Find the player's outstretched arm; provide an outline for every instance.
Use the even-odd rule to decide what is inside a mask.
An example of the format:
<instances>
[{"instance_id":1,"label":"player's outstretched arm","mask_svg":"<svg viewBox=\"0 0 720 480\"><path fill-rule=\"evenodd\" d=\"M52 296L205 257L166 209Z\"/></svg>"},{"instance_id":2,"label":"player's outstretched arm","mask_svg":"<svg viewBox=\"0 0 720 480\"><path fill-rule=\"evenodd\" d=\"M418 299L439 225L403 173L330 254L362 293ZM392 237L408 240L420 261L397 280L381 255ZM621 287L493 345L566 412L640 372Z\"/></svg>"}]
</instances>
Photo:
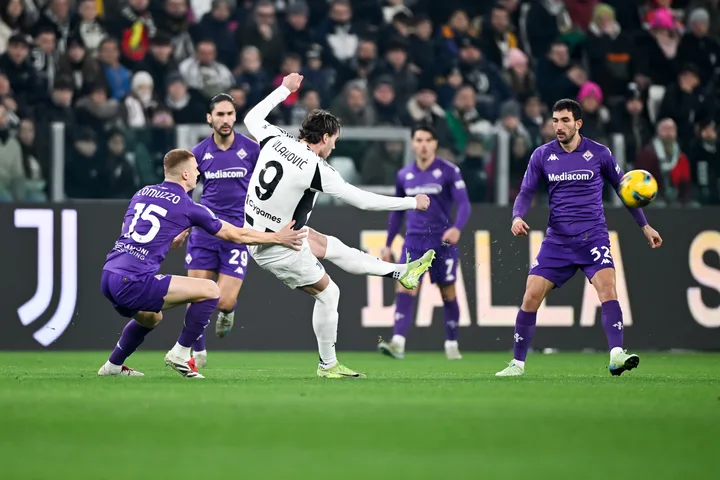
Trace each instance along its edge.
<instances>
[{"instance_id":1,"label":"player's outstretched arm","mask_svg":"<svg viewBox=\"0 0 720 480\"><path fill-rule=\"evenodd\" d=\"M601 172L603 176L611 185L620 198L619 186L623 175L623 171L618 164L608 148L606 157L605 157L601 166ZM657 231L650 226L641 208L633 208L626 206L627 209L641 228L645 237L652 248L659 248L662 244L662 239Z\"/></svg>"},{"instance_id":2,"label":"player's outstretched arm","mask_svg":"<svg viewBox=\"0 0 720 480\"><path fill-rule=\"evenodd\" d=\"M260 245L264 244L271 245L282 245L296 250L300 250L303 240L307 235L307 230L291 230L295 222L294 220L278 232L260 232L250 229L236 227L222 220L222 228L214 235L220 238L237 244L256 245Z\"/></svg>"},{"instance_id":3,"label":"player's outstretched arm","mask_svg":"<svg viewBox=\"0 0 720 480\"><path fill-rule=\"evenodd\" d=\"M266 121L266 118L275 107L283 101L293 92L299 89L303 77L296 72L285 77L282 84L249 111L245 117L244 122L251 135L260 143L266 138L277 135L281 133L280 129L274 127Z\"/></svg>"},{"instance_id":4,"label":"player's outstretched arm","mask_svg":"<svg viewBox=\"0 0 720 480\"><path fill-rule=\"evenodd\" d=\"M420 194L414 197L398 197L375 194L358 188L346 182L335 169L325 162L317 164L318 171L316 176L320 181L312 185L312 189L330 195L362 210L375 211L386 211L427 210L430 203L429 196Z\"/></svg>"}]
</instances>

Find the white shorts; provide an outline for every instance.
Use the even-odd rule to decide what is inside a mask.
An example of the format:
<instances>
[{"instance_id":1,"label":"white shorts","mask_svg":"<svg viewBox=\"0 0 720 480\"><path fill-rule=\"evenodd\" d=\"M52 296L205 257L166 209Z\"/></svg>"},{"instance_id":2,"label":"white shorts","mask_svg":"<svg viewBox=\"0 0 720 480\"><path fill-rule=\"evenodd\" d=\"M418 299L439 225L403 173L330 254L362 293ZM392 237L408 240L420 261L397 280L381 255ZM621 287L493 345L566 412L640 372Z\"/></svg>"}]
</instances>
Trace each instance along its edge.
<instances>
[{"instance_id":1,"label":"white shorts","mask_svg":"<svg viewBox=\"0 0 720 480\"><path fill-rule=\"evenodd\" d=\"M280 245L248 245L248 249L255 262L262 268L273 274L289 288L294 289L314 284L321 280L325 274L324 268L318 259L313 255L307 238L304 238L300 252Z\"/></svg>"}]
</instances>

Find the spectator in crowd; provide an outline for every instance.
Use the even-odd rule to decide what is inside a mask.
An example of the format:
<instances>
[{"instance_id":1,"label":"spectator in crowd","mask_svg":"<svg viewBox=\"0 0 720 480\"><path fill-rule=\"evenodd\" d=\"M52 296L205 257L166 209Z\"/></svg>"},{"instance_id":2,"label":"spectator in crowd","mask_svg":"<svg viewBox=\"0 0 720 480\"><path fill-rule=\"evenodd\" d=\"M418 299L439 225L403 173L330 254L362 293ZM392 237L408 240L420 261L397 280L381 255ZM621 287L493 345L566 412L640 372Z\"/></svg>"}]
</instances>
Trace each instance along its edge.
<instances>
[{"instance_id":1,"label":"spectator in crowd","mask_svg":"<svg viewBox=\"0 0 720 480\"><path fill-rule=\"evenodd\" d=\"M563 1L564 0L538 0L528 3L529 7L523 11L520 21L522 28L520 35L522 39L522 45L524 52L535 59L540 59L550 50L553 44L563 35L569 32L572 27L572 21Z\"/></svg>"},{"instance_id":2,"label":"spectator in crowd","mask_svg":"<svg viewBox=\"0 0 720 480\"><path fill-rule=\"evenodd\" d=\"M31 42L26 35L18 33L9 38L7 52L0 57L0 72L4 73L9 81L16 102L22 107L33 104L40 97L46 92L34 67L31 62L29 55L30 54Z\"/></svg>"},{"instance_id":3,"label":"spectator in crowd","mask_svg":"<svg viewBox=\"0 0 720 480\"><path fill-rule=\"evenodd\" d=\"M150 0L127 0L127 5L121 10L119 15L108 28L109 33L115 38L120 40L120 46L123 62L131 66L143 59L148 51L150 46L150 41L157 33L157 29L155 21L152 14L149 9Z\"/></svg>"},{"instance_id":4,"label":"spectator in crowd","mask_svg":"<svg viewBox=\"0 0 720 480\"><path fill-rule=\"evenodd\" d=\"M173 58L179 63L193 56L194 52L194 47L192 38L190 34L190 22L188 16L188 0L163 0L162 10L158 11L155 20L156 25L158 30L170 34L173 50ZM213 42L218 52L226 46Z\"/></svg>"},{"instance_id":5,"label":"spectator in crowd","mask_svg":"<svg viewBox=\"0 0 720 480\"><path fill-rule=\"evenodd\" d=\"M72 143L69 147L66 155L65 168L65 195L70 198L103 198L107 192L103 191L104 186L98 180L100 166L102 162L98 151L97 134L91 128L82 128L72 134Z\"/></svg>"},{"instance_id":6,"label":"spectator in crowd","mask_svg":"<svg viewBox=\"0 0 720 480\"><path fill-rule=\"evenodd\" d=\"M98 59L103 70L104 74L104 82L109 88L111 97L116 100L122 100L130 91L132 74L130 70L124 66L120 64L120 53L117 41L113 38L106 38L101 43L98 52Z\"/></svg>"},{"instance_id":7,"label":"spectator in crowd","mask_svg":"<svg viewBox=\"0 0 720 480\"><path fill-rule=\"evenodd\" d=\"M696 123L697 134L690 147L689 152L693 181L696 191L696 200L705 205L720 205L720 165L718 161L719 156L717 128L716 124L709 116Z\"/></svg>"},{"instance_id":8,"label":"spectator in crowd","mask_svg":"<svg viewBox=\"0 0 720 480\"><path fill-rule=\"evenodd\" d=\"M24 176L24 192L22 200L32 202L43 202L47 201L46 187L47 183L44 178L43 170L39 161L35 143L36 137L35 122L31 119L25 118L20 121L18 133L17 137L20 144L22 156L22 164Z\"/></svg>"},{"instance_id":9,"label":"spectator in crowd","mask_svg":"<svg viewBox=\"0 0 720 480\"><path fill-rule=\"evenodd\" d=\"M76 105L76 111L78 126L84 126L95 131L99 134L113 127L121 127L125 124L126 112L121 102L107 95L106 86L99 84L89 88L89 95L79 99ZM89 138L85 137L88 142Z\"/></svg>"},{"instance_id":10,"label":"spectator in crowd","mask_svg":"<svg viewBox=\"0 0 720 480\"><path fill-rule=\"evenodd\" d=\"M385 0L385 4L382 8L382 12L383 20L386 24L391 24L397 13L403 13L410 17L413 15L412 11L404 4L404 0Z\"/></svg>"},{"instance_id":11,"label":"spectator in crowd","mask_svg":"<svg viewBox=\"0 0 720 480\"><path fill-rule=\"evenodd\" d=\"M340 86L344 85L348 82L358 79L369 80L371 76L376 77L383 74L392 75L393 70L387 61L381 63L383 68L377 69L378 65L377 46L373 40L369 39L361 39L358 44L358 48L355 56L337 69L337 79L336 84ZM392 44L392 47L402 49L401 45L396 46ZM393 58L399 58L398 55L394 54ZM389 52L384 56L388 58ZM402 72L402 65L400 69Z\"/></svg>"},{"instance_id":12,"label":"spectator in crowd","mask_svg":"<svg viewBox=\"0 0 720 480\"><path fill-rule=\"evenodd\" d=\"M302 59L298 54L292 53L288 53L283 59L280 70L273 80L272 84L273 88L279 87L282 83L285 76L294 72L300 72L302 68ZM280 118L283 119L279 122L283 124L288 124L290 120L291 111L294 105L298 100L299 92L293 92L278 106Z\"/></svg>"},{"instance_id":13,"label":"spectator in crowd","mask_svg":"<svg viewBox=\"0 0 720 480\"><path fill-rule=\"evenodd\" d=\"M482 46L482 51L486 59L497 67L502 69L508 67L508 52L512 49L517 49L518 45L518 41L516 35L511 31L510 16L508 10L499 4L495 4L490 13L489 17L486 21L481 34Z\"/></svg>"},{"instance_id":14,"label":"spectator in crowd","mask_svg":"<svg viewBox=\"0 0 720 480\"><path fill-rule=\"evenodd\" d=\"M232 18L232 11L231 0L212 0L211 6L211 10L203 15L200 22L190 27L190 32L195 43L201 39L211 39L216 46L218 51L218 61L230 69L234 67L238 57L238 47L235 40L235 34L238 27L237 21Z\"/></svg>"},{"instance_id":15,"label":"spectator in crowd","mask_svg":"<svg viewBox=\"0 0 720 480\"><path fill-rule=\"evenodd\" d=\"M0 7L0 54L4 54L7 50L9 38L16 32L29 33L31 22L28 15L25 12L25 8L23 0L5 0Z\"/></svg>"},{"instance_id":16,"label":"spectator in crowd","mask_svg":"<svg viewBox=\"0 0 720 480\"><path fill-rule=\"evenodd\" d=\"M451 62L459 56L460 40L465 39L475 39L477 36L477 30L471 25L470 20L466 11L461 9L453 11L447 24L442 26L439 33L439 40L441 51L441 59Z\"/></svg>"},{"instance_id":17,"label":"spectator in crowd","mask_svg":"<svg viewBox=\"0 0 720 480\"><path fill-rule=\"evenodd\" d=\"M335 71L324 67L322 59L322 47L316 44L307 51L305 66L302 68L301 72L304 77L303 83L310 86L314 89L318 91L324 104L329 103L335 80Z\"/></svg>"},{"instance_id":18,"label":"spectator in crowd","mask_svg":"<svg viewBox=\"0 0 720 480\"><path fill-rule=\"evenodd\" d=\"M454 99L458 89L465 83L461 72L458 66L453 65L446 71L444 75L437 78L436 90L438 94L438 102L443 108L448 109L452 107L454 103Z\"/></svg>"},{"instance_id":19,"label":"spectator in crowd","mask_svg":"<svg viewBox=\"0 0 720 480\"><path fill-rule=\"evenodd\" d=\"M508 50L505 61L507 68L504 72L506 81L519 101L523 101L536 93L536 82L534 73L530 70L528 57L520 50L516 48L512 48Z\"/></svg>"},{"instance_id":20,"label":"spectator in crowd","mask_svg":"<svg viewBox=\"0 0 720 480\"><path fill-rule=\"evenodd\" d=\"M454 99L453 108L448 110L446 114L448 125L454 141L457 152L464 152L468 142L472 139L482 140L492 132L492 124L482 117L478 111L476 105L476 93L474 89L471 85L465 85L458 89Z\"/></svg>"},{"instance_id":21,"label":"spectator in crowd","mask_svg":"<svg viewBox=\"0 0 720 480\"><path fill-rule=\"evenodd\" d=\"M330 3L328 19L318 28L318 37L321 41L326 56L324 60L326 64L332 67L338 67L351 59L357 50L360 37L356 27L353 23L353 17L352 8L349 0L334 0Z\"/></svg>"},{"instance_id":22,"label":"spectator in crowd","mask_svg":"<svg viewBox=\"0 0 720 480\"><path fill-rule=\"evenodd\" d=\"M376 113L378 123L388 125L401 126L403 115L399 106L396 101L394 86L391 77L380 77L375 84L372 92L373 100L373 107Z\"/></svg>"},{"instance_id":23,"label":"spectator in crowd","mask_svg":"<svg viewBox=\"0 0 720 480\"><path fill-rule=\"evenodd\" d=\"M154 84L151 76L148 72L140 71L133 76L131 87L132 91L124 100L124 105L127 112L127 126L134 128L141 128L149 124L152 117L153 111L157 108L158 104L154 97Z\"/></svg>"},{"instance_id":24,"label":"spectator in crowd","mask_svg":"<svg viewBox=\"0 0 720 480\"><path fill-rule=\"evenodd\" d=\"M691 12L699 8L705 9L709 15L710 24L709 33L710 37L720 42L720 2L717 0L692 0L685 12Z\"/></svg>"},{"instance_id":25,"label":"spectator in crowd","mask_svg":"<svg viewBox=\"0 0 720 480\"><path fill-rule=\"evenodd\" d=\"M415 66L420 74L426 74L437 73L437 63L436 50L433 35L433 26L431 20L426 16L421 15L414 18L414 29L409 38L409 52Z\"/></svg>"},{"instance_id":26,"label":"spectator in crowd","mask_svg":"<svg viewBox=\"0 0 720 480\"><path fill-rule=\"evenodd\" d=\"M75 96L78 97L86 95L89 91L89 86L104 82L105 75L99 62L88 53L83 40L80 36L68 38L67 53L59 59L58 74L56 78L70 79L73 85Z\"/></svg>"},{"instance_id":27,"label":"spectator in crowd","mask_svg":"<svg viewBox=\"0 0 720 480\"><path fill-rule=\"evenodd\" d=\"M709 110L710 106L706 104L707 93L701 84L699 69L693 65L685 65L680 71L675 82L666 90L659 112L659 118L672 118L678 126L678 137L682 148L687 149L690 141L695 135L694 126L695 120L705 116L709 116L715 113Z\"/></svg>"},{"instance_id":28,"label":"spectator in crowd","mask_svg":"<svg viewBox=\"0 0 720 480\"><path fill-rule=\"evenodd\" d=\"M625 101L617 106L611 118L611 122L609 126L610 132L615 133L620 133L624 135L625 151L625 159L629 167L635 165L635 160L642 149L651 139L653 135L653 130L644 105L642 93L637 85L633 83L628 86L625 96Z\"/></svg>"},{"instance_id":29,"label":"spectator in crowd","mask_svg":"<svg viewBox=\"0 0 720 480\"><path fill-rule=\"evenodd\" d=\"M175 75L168 78L167 85L167 91L164 97L164 105L167 106L175 124L190 124L201 123L204 118L206 111L206 102L202 95L195 91L188 89L186 82L180 75Z\"/></svg>"},{"instance_id":30,"label":"spectator in crowd","mask_svg":"<svg viewBox=\"0 0 720 480\"><path fill-rule=\"evenodd\" d=\"M300 0L291 4L286 11L286 20L283 26L283 38L285 42L285 50L303 56L307 54L312 49L315 42L312 30L308 28L309 8L305 2Z\"/></svg>"},{"instance_id":31,"label":"spectator in crowd","mask_svg":"<svg viewBox=\"0 0 720 480\"><path fill-rule=\"evenodd\" d=\"M418 124L427 124L434 128L439 147L452 148L453 144L453 138L449 128L445 112L437 102L437 95L433 87L432 78L425 77L416 92L407 103L406 110L406 116L403 122L405 126L411 127Z\"/></svg>"},{"instance_id":32,"label":"spectator in crowd","mask_svg":"<svg viewBox=\"0 0 720 480\"><path fill-rule=\"evenodd\" d=\"M478 41L468 38L460 41L459 61L459 68L464 82L473 86L478 94L479 109L482 115L493 122L497 117L500 105L504 102L513 98L512 91L502 76L500 69L485 60L482 56Z\"/></svg>"},{"instance_id":33,"label":"spectator in crowd","mask_svg":"<svg viewBox=\"0 0 720 480\"><path fill-rule=\"evenodd\" d=\"M79 17L74 30L68 38L76 37L81 39L82 43L88 51L93 56L97 51L103 38L107 37L107 32L104 21L98 18L98 4L96 0L80 0L79 5Z\"/></svg>"},{"instance_id":34,"label":"spectator in crowd","mask_svg":"<svg viewBox=\"0 0 720 480\"><path fill-rule=\"evenodd\" d=\"M569 50L566 44L560 42L556 42L551 44L546 57L538 62L537 73L537 82L538 90L542 99L547 105L551 105L558 100L564 98L576 98L580 88L587 80L587 74L580 66L571 64Z\"/></svg>"},{"instance_id":35,"label":"spectator in crowd","mask_svg":"<svg viewBox=\"0 0 720 480\"><path fill-rule=\"evenodd\" d=\"M677 58L684 62L693 64L698 67L701 83L706 84L716 78L720 72L720 43L715 39L708 36L710 15L706 9L695 9L690 14L688 18L688 30L683 36L678 48Z\"/></svg>"},{"instance_id":36,"label":"spectator in crowd","mask_svg":"<svg viewBox=\"0 0 720 480\"><path fill-rule=\"evenodd\" d=\"M534 95L529 97L528 97L524 104L523 113L521 119L522 124L528 132L531 140L531 144L536 147L543 144L540 133L546 118L545 107L538 96Z\"/></svg>"},{"instance_id":37,"label":"spectator in crowd","mask_svg":"<svg viewBox=\"0 0 720 480\"><path fill-rule=\"evenodd\" d=\"M604 95L602 90L596 83L587 81L580 89L577 99L583 110L583 124L582 129L583 135L605 145L609 145L608 124L610 121L610 114L607 108L603 104Z\"/></svg>"},{"instance_id":38,"label":"spectator in crowd","mask_svg":"<svg viewBox=\"0 0 720 480\"><path fill-rule=\"evenodd\" d=\"M232 97L235 104L236 112L236 118L240 119L244 119L247 112L253 105L248 105L247 98L245 90L240 87L236 85L231 87L227 93Z\"/></svg>"},{"instance_id":39,"label":"spectator in crowd","mask_svg":"<svg viewBox=\"0 0 720 480\"><path fill-rule=\"evenodd\" d=\"M376 113L371 104L368 103L366 92L361 83L355 82L348 83L343 91L334 101L331 110L341 121L344 126L371 126L376 124Z\"/></svg>"},{"instance_id":40,"label":"spectator in crowd","mask_svg":"<svg viewBox=\"0 0 720 480\"><path fill-rule=\"evenodd\" d=\"M390 24L381 27L378 36L378 45L381 54L384 53L388 44L394 41L399 41L404 43L409 46L410 44L410 39L413 23L413 19L412 14L401 12L395 15Z\"/></svg>"},{"instance_id":41,"label":"spectator in crowd","mask_svg":"<svg viewBox=\"0 0 720 480\"><path fill-rule=\"evenodd\" d=\"M56 32L54 28L47 25L36 29L34 41L34 47L30 53L30 59L36 71L43 90L49 91L53 84L58 68L59 52L56 48Z\"/></svg>"},{"instance_id":42,"label":"spectator in crowd","mask_svg":"<svg viewBox=\"0 0 720 480\"><path fill-rule=\"evenodd\" d=\"M410 66L407 51L407 45L401 41L395 41L389 45L385 55L385 59L373 72L373 77L387 76L391 77L395 90L395 94L398 101L402 104L406 103L417 89L418 85L418 79L416 75L412 70Z\"/></svg>"},{"instance_id":43,"label":"spectator in crowd","mask_svg":"<svg viewBox=\"0 0 720 480\"><path fill-rule=\"evenodd\" d=\"M4 74L0 73L0 103L6 110L8 124L10 128L15 128L19 123L19 115L23 114L29 110L28 108L23 108L21 109L14 97L14 95L8 79Z\"/></svg>"},{"instance_id":44,"label":"spectator in crowd","mask_svg":"<svg viewBox=\"0 0 720 480\"><path fill-rule=\"evenodd\" d=\"M75 96L74 89L74 85L70 77L59 77L55 82L48 102L43 105L42 110L42 115L38 115L39 121L47 126L49 132L49 126L55 122L60 122L65 124L66 131L72 131L76 123L75 114L73 108L73 100Z\"/></svg>"},{"instance_id":45,"label":"spectator in crowd","mask_svg":"<svg viewBox=\"0 0 720 480\"><path fill-rule=\"evenodd\" d=\"M169 76L178 73L179 67L172 54L172 38L166 33L161 31L154 37L150 41L150 49L143 59L136 66L134 71L144 71L149 72L154 82L155 93L158 97L162 97L166 90Z\"/></svg>"},{"instance_id":46,"label":"spectator in crowd","mask_svg":"<svg viewBox=\"0 0 720 480\"><path fill-rule=\"evenodd\" d=\"M466 185L470 201L476 203L487 201L489 192L487 184L488 180L486 153L485 147L482 142L474 140L470 140L466 145L462 163L460 163L459 168Z\"/></svg>"},{"instance_id":47,"label":"spectator in crowd","mask_svg":"<svg viewBox=\"0 0 720 480\"><path fill-rule=\"evenodd\" d=\"M361 181L363 185L393 185L398 171L404 166L405 154L405 144L401 141L377 141L367 151L361 163Z\"/></svg>"},{"instance_id":48,"label":"spectator in crowd","mask_svg":"<svg viewBox=\"0 0 720 480\"><path fill-rule=\"evenodd\" d=\"M592 21L589 26L586 50L590 77L598 84L612 106L617 98L622 99L627 84L631 82L634 74L633 65L638 59L633 59L633 39L621 26L616 20L615 10L609 5L600 3L595 6Z\"/></svg>"},{"instance_id":49,"label":"spectator in crowd","mask_svg":"<svg viewBox=\"0 0 720 480\"><path fill-rule=\"evenodd\" d=\"M656 85L668 85L675 80L679 68L677 54L680 41L680 35L675 24L671 10L661 9L656 12L648 33L637 40L637 46L644 54L637 56L637 72L641 76L635 80L644 88L650 83Z\"/></svg>"},{"instance_id":50,"label":"spectator in crowd","mask_svg":"<svg viewBox=\"0 0 720 480\"><path fill-rule=\"evenodd\" d=\"M279 69L285 49L284 40L280 29L277 23L275 7L271 1L267 0L259 0L255 6L252 17L247 25L239 27L236 31L236 40L239 45L244 46L253 46L257 47L263 60L263 67L269 72L274 73Z\"/></svg>"},{"instance_id":51,"label":"spectator in crowd","mask_svg":"<svg viewBox=\"0 0 720 480\"><path fill-rule=\"evenodd\" d=\"M208 99L221 92L228 89L234 82L234 78L230 70L224 65L216 61L216 49L215 44L208 40L200 40L196 46L195 56L185 60L180 64L179 71L185 80L189 87L193 88L199 91Z\"/></svg>"},{"instance_id":52,"label":"spectator in crowd","mask_svg":"<svg viewBox=\"0 0 720 480\"><path fill-rule=\"evenodd\" d=\"M101 179L98 179L104 184L107 194L104 196L112 198L126 199L130 197L137 191L140 186L139 178L135 169L134 163L126 149L126 140L124 135L121 130L116 129L108 133L106 151L103 156L105 157L105 164L103 169L100 173Z\"/></svg>"},{"instance_id":53,"label":"spectator in crowd","mask_svg":"<svg viewBox=\"0 0 720 480\"><path fill-rule=\"evenodd\" d=\"M245 90L248 102L253 105L259 102L264 96L266 91L270 86L270 80L264 68L260 51L256 46L248 46L242 49L239 68L235 71L235 84L239 86Z\"/></svg>"},{"instance_id":54,"label":"spectator in crowd","mask_svg":"<svg viewBox=\"0 0 720 480\"><path fill-rule=\"evenodd\" d=\"M0 201L24 201L26 176L24 171L21 146L17 139L12 135L8 121L8 114L7 110L4 106L0 106Z\"/></svg>"},{"instance_id":55,"label":"spectator in crowd","mask_svg":"<svg viewBox=\"0 0 720 480\"><path fill-rule=\"evenodd\" d=\"M300 125L305 119L308 113L316 109L321 109L321 98L319 92L311 87L310 88L304 87L300 92L300 101L294 105L291 114L291 124L296 125Z\"/></svg>"},{"instance_id":56,"label":"spectator in crowd","mask_svg":"<svg viewBox=\"0 0 720 480\"><path fill-rule=\"evenodd\" d=\"M664 118L658 124L656 137L641 152L636 161L635 168L646 170L656 178L658 185L658 191L657 198L654 204L658 206L679 204L684 204L691 200L692 187L691 182L691 167L687 155L683 152L677 139L677 125L671 118Z\"/></svg>"},{"instance_id":57,"label":"spectator in crowd","mask_svg":"<svg viewBox=\"0 0 720 480\"><path fill-rule=\"evenodd\" d=\"M57 40L57 46L61 54L65 52L67 40L72 32L76 29L79 22L77 15L71 10L69 0L48 0L47 7L42 13L35 26L36 32L45 28L50 28L54 30Z\"/></svg>"}]
</instances>

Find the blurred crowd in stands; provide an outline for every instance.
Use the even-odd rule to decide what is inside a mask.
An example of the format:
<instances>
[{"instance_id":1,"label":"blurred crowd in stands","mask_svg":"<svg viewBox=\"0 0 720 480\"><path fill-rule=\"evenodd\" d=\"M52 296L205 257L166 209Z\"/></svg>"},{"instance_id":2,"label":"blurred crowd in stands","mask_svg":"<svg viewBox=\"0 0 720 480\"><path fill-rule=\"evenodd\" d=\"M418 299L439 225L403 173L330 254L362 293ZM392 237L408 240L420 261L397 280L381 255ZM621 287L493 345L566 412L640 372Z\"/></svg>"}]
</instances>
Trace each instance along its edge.
<instances>
[{"instance_id":1,"label":"blurred crowd in stands","mask_svg":"<svg viewBox=\"0 0 720 480\"><path fill-rule=\"evenodd\" d=\"M626 168L643 168L654 174L660 185L658 205L720 204L716 100L720 94L720 0L276 0L0 0L0 199L7 201L46 201L52 174L53 122L65 123L65 192L68 198L129 198L141 184L159 180L163 153L174 146L177 124L203 124L209 97L227 91L236 100L239 124L247 110L281 82L282 75L299 70L305 77L303 88L276 109L271 122L296 126L311 108L329 108L348 126L406 126L430 122L438 133L441 154L461 167L473 202L493 202L499 131L508 133L511 195L516 194L532 149L555 138L549 110L556 99L575 98L584 106L584 135L613 147L613 139L622 134ZM335 155L351 158L360 184L391 184L404 159L403 141L340 141Z\"/></svg>"}]
</instances>

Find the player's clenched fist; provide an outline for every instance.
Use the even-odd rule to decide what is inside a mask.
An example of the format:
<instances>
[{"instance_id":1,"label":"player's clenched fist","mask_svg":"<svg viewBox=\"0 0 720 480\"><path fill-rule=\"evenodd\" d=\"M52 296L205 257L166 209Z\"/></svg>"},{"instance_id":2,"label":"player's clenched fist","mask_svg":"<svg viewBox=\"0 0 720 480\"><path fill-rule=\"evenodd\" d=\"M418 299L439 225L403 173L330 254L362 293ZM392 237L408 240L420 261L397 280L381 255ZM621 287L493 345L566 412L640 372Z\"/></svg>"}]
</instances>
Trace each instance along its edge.
<instances>
[{"instance_id":1,"label":"player's clenched fist","mask_svg":"<svg viewBox=\"0 0 720 480\"><path fill-rule=\"evenodd\" d=\"M521 217L517 217L513 219L511 230L514 236L523 236L527 235L529 231L529 226Z\"/></svg>"},{"instance_id":2,"label":"player's clenched fist","mask_svg":"<svg viewBox=\"0 0 720 480\"><path fill-rule=\"evenodd\" d=\"M291 73L283 78L282 85L289 89L292 93L299 89L301 84L304 77L296 73Z\"/></svg>"},{"instance_id":3,"label":"player's clenched fist","mask_svg":"<svg viewBox=\"0 0 720 480\"><path fill-rule=\"evenodd\" d=\"M416 196L415 195L416 203L416 210L425 211L429 208L430 204L430 200L428 196L424 194L420 194Z\"/></svg>"}]
</instances>

